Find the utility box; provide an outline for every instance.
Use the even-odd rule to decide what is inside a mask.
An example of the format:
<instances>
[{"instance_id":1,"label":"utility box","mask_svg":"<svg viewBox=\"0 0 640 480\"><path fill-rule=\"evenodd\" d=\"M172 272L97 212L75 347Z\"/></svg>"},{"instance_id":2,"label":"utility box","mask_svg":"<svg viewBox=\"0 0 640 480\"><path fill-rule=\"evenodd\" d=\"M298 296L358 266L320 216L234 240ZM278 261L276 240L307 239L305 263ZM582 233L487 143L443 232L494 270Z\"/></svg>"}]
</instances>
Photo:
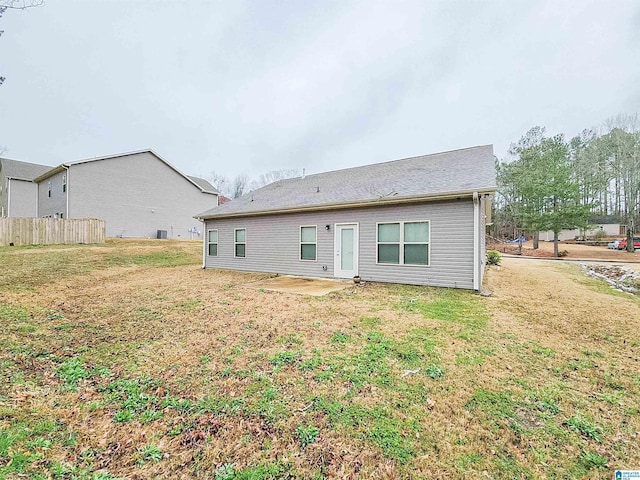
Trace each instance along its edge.
<instances>
[{"instance_id":1,"label":"utility box","mask_svg":"<svg viewBox=\"0 0 640 480\"><path fill-rule=\"evenodd\" d=\"M167 231L165 230L157 230L157 239L167 239Z\"/></svg>"}]
</instances>

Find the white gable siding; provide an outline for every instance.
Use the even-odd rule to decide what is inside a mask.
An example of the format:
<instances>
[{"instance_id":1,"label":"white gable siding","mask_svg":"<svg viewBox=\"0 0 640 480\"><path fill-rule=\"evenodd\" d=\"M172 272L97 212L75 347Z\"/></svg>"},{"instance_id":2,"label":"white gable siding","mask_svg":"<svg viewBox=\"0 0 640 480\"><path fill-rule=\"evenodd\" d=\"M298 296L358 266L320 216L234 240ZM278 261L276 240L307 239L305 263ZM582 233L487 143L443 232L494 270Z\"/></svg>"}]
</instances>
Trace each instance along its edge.
<instances>
[{"instance_id":1,"label":"white gable siding","mask_svg":"<svg viewBox=\"0 0 640 480\"><path fill-rule=\"evenodd\" d=\"M218 257L205 256L205 267L250 271L257 271L320 277L333 277L334 267L334 232L336 223L359 223L359 273L363 280L422 285L465 288L473 289L473 204L470 198L465 200L364 208L225 219L207 220L206 229L218 229ZM376 226L378 222L430 220L430 234L431 264L427 266L380 265L376 263ZM299 260L299 228L303 226L317 225L317 262ZM246 228L246 258L234 258L233 231L237 228ZM325 230L325 225L330 225L330 230Z\"/></svg>"}]
</instances>

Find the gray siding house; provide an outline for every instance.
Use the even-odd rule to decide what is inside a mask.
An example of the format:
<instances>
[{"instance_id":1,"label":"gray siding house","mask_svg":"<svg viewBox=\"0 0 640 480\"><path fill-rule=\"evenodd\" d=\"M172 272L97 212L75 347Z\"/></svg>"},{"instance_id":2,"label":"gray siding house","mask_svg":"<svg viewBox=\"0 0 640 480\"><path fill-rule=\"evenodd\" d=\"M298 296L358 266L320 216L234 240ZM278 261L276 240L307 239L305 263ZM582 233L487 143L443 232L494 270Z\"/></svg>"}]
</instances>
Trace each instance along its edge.
<instances>
[{"instance_id":1,"label":"gray siding house","mask_svg":"<svg viewBox=\"0 0 640 480\"><path fill-rule=\"evenodd\" d=\"M203 267L333 278L349 278L360 276L362 280L480 290L482 283L485 261L485 220L496 185L493 149L491 145L470 148L283 180L271 184L197 216L205 223L206 234L203 246Z\"/></svg>"},{"instance_id":2,"label":"gray siding house","mask_svg":"<svg viewBox=\"0 0 640 480\"><path fill-rule=\"evenodd\" d=\"M35 178L50 170L50 166L36 164L3 158L0 158L0 217L37 217L37 185L34 181Z\"/></svg>"},{"instance_id":3,"label":"gray siding house","mask_svg":"<svg viewBox=\"0 0 640 480\"><path fill-rule=\"evenodd\" d=\"M198 222L194 221L193 212L218 207L218 192L205 180L185 175L150 149L136 152L126 153L65 163L58 166L37 177L38 216L64 218L100 218L106 221L106 233L108 237L156 238L159 234L168 238L198 238L201 233Z\"/></svg>"}]
</instances>

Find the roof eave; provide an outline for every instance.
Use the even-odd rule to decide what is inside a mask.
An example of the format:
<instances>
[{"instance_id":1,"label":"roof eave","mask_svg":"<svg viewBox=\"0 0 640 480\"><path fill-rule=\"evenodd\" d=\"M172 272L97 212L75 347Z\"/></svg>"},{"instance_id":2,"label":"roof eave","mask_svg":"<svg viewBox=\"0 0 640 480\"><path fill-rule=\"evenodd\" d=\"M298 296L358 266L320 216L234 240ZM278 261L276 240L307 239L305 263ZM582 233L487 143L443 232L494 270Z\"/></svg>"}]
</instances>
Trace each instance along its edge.
<instances>
[{"instance_id":1,"label":"roof eave","mask_svg":"<svg viewBox=\"0 0 640 480\"><path fill-rule=\"evenodd\" d=\"M34 180L27 178L20 177L14 176L7 176L6 178L9 180L14 180L30 182L34 182Z\"/></svg>"},{"instance_id":2,"label":"roof eave","mask_svg":"<svg viewBox=\"0 0 640 480\"><path fill-rule=\"evenodd\" d=\"M310 206L280 209L274 209L250 212L240 212L225 214L224 213L218 214L202 215L194 217L200 220L222 219L271 215L294 213L298 213L355 208L360 208L385 205L392 205L416 203L427 201L441 201L465 198L472 198L474 193L483 194L491 194L495 192L497 187L490 187L479 189L469 190L454 192L447 192L438 194L414 196L390 199L370 200L355 202L347 202L331 204L314 205Z\"/></svg>"}]
</instances>

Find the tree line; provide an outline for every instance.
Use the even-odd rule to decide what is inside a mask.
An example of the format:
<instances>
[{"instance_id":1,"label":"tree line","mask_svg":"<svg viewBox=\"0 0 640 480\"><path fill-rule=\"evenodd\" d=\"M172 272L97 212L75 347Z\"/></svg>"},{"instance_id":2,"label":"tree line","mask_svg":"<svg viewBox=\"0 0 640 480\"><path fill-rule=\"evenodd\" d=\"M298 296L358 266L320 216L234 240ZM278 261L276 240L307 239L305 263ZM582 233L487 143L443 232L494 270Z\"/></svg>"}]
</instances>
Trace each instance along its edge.
<instances>
[{"instance_id":1,"label":"tree line","mask_svg":"<svg viewBox=\"0 0 640 480\"><path fill-rule=\"evenodd\" d=\"M236 199L249 192L280 180L299 177L301 173L295 169L282 169L280 170L275 170L260 174L257 178L251 180L249 176L245 173L239 174L232 178L227 177L214 171L209 174L206 178L220 193L231 199Z\"/></svg>"},{"instance_id":2,"label":"tree line","mask_svg":"<svg viewBox=\"0 0 640 480\"><path fill-rule=\"evenodd\" d=\"M589 225L607 220L626 225L627 239L627 250L633 251L633 234L640 224L640 121L636 115L621 115L604 123L601 127L584 131L567 141L563 134L548 136L544 127L533 127L517 142L511 145L507 158L496 161L498 189L494 205L494 222L491 233L496 236L518 238L526 232L534 236L534 248L537 248L537 231L550 231L554 232L554 253L558 256L558 240L560 231L564 229L588 229Z\"/></svg>"}]
</instances>

